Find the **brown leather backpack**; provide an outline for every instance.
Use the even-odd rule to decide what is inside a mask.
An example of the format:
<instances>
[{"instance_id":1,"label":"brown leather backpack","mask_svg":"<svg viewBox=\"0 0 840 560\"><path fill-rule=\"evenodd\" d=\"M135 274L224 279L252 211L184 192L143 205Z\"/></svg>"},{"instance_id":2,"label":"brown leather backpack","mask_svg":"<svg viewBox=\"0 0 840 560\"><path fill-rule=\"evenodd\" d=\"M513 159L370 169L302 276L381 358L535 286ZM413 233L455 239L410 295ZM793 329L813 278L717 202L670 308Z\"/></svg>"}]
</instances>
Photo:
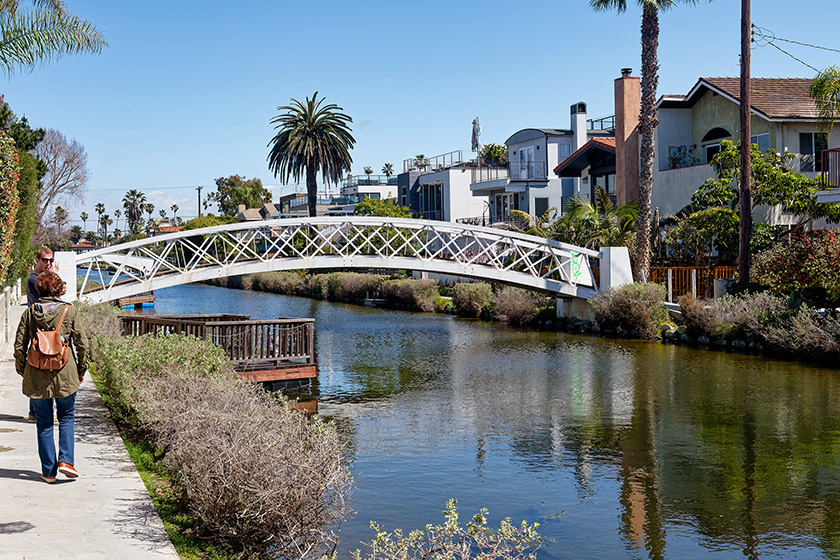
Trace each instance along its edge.
<instances>
[{"instance_id":1,"label":"brown leather backpack","mask_svg":"<svg viewBox=\"0 0 840 560\"><path fill-rule=\"evenodd\" d=\"M55 330L41 330L36 323L36 332L31 342L27 355L27 360L30 365L41 370L60 370L68 363L70 355L68 344L61 339L60 328L69 308L67 303Z\"/></svg>"}]
</instances>

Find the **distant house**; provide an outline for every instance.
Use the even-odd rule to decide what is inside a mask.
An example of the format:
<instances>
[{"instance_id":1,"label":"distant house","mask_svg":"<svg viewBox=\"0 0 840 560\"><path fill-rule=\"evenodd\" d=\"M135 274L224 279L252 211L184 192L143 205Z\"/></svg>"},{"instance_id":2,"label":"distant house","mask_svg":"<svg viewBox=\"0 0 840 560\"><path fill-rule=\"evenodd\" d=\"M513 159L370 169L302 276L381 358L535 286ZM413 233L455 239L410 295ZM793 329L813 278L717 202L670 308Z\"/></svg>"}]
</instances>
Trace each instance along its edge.
<instances>
[{"instance_id":1,"label":"distant house","mask_svg":"<svg viewBox=\"0 0 840 560\"><path fill-rule=\"evenodd\" d=\"M656 130L656 154L652 203L664 215L676 213L690 202L691 195L706 179L717 176L709 161L720 149L720 142L727 139L737 143L740 136L740 78L700 78L686 95L664 95L657 104L659 124ZM823 158L823 151L840 145L840 130L836 126L827 140L818 133L816 107L809 95L812 80L805 78L752 78L751 83L751 139L762 151L773 147L780 152L788 151L796 155L792 168L812 178L827 169L827 162ZM777 224L793 223L797 217L784 214L780 208L763 208L756 213L755 219Z\"/></svg>"},{"instance_id":2,"label":"distant house","mask_svg":"<svg viewBox=\"0 0 840 560\"><path fill-rule=\"evenodd\" d=\"M70 248L74 253L79 254L91 251L97 248L93 242L86 239L81 240Z\"/></svg>"},{"instance_id":3,"label":"distant house","mask_svg":"<svg viewBox=\"0 0 840 560\"><path fill-rule=\"evenodd\" d=\"M183 226L160 225L151 231L151 235L154 236L162 235L170 233L175 233L181 231L183 228Z\"/></svg>"}]
</instances>

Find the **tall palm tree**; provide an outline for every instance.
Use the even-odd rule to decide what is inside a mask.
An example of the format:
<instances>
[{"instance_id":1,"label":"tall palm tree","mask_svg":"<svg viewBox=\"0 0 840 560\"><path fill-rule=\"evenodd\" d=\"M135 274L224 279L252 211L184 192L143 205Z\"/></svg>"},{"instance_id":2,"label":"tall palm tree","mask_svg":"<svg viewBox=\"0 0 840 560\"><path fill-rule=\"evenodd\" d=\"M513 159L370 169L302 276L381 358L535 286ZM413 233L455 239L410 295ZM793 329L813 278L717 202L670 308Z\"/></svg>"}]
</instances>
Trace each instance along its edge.
<instances>
[{"instance_id":1,"label":"tall palm tree","mask_svg":"<svg viewBox=\"0 0 840 560\"><path fill-rule=\"evenodd\" d=\"M694 5L698 0L635 0L642 8L641 39L642 44L641 63L641 103L638 129L640 142L639 194L636 247L632 263L634 276L637 282L648 276L650 257L651 218L651 198L653 182L654 150L654 131L657 124L656 109L656 94L658 86L658 72L659 14L680 3ZM627 0L589 0L590 6L597 11L617 10L620 14L627 9Z\"/></svg>"},{"instance_id":2,"label":"tall palm tree","mask_svg":"<svg viewBox=\"0 0 840 560\"><path fill-rule=\"evenodd\" d=\"M122 213L120 209L115 209L114 212L116 223L117 229L119 226L119 217L120 219Z\"/></svg>"},{"instance_id":3,"label":"tall palm tree","mask_svg":"<svg viewBox=\"0 0 840 560\"><path fill-rule=\"evenodd\" d=\"M173 221L177 221L177 212L179 209L178 205L177 204L173 204L170 208L173 214Z\"/></svg>"},{"instance_id":4,"label":"tall palm tree","mask_svg":"<svg viewBox=\"0 0 840 560\"><path fill-rule=\"evenodd\" d=\"M278 131L268 145L270 149L268 159L269 169L286 184L290 177L298 182L302 174L306 179L309 215L314 217L316 213L317 191L317 176L320 171L324 183L339 182L344 172L351 170L352 160L350 152L355 143L349 126L353 119L344 113L342 108L334 104L324 104L325 97L319 99L317 90L311 98L306 97L304 103L292 98L291 105L278 107L279 114L270 121Z\"/></svg>"},{"instance_id":5,"label":"tall palm tree","mask_svg":"<svg viewBox=\"0 0 840 560\"><path fill-rule=\"evenodd\" d=\"M64 55L88 52L98 54L107 43L101 33L90 23L68 12L62 0L32 0L33 9L26 11L19 11L20 0L1 0L0 5L0 69L9 76L17 69L32 69L40 62L57 58Z\"/></svg>"},{"instance_id":6,"label":"tall palm tree","mask_svg":"<svg viewBox=\"0 0 840 560\"><path fill-rule=\"evenodd\" d=\"M394 174L394 169L392 164L390 163L385 163L382 169L382 173L386 175L387 178L391 178L389 177Z\"/></svg>"},{"instance_id":7,"label":"tall palm tree","mask_svg":"<svg viewBox=\"0 0 840 560\"><path fill-rule=\"evenodd\" d=\"M97 219L97 223L100 229L101 229L101 219L102 215L105 211L105 207L104 203L97 203L95 207L95 211L96 211L98 215Z\"/></svg>"},{"instance_id":8,"label":"tall palm tree","mask_svg":"<svg viewBox=\"0 0 840 560\"><path fill-rule=\"evenodd\" d=\"M122 200L129 226L129 231L132 235L138 233L138 229L137 225L142 217L143 209L146 202L146 198L145 194L135 189L131 189L126 194Z\"/></svg>"},{"instance_id":9,"label":"tall palm tree","mask_svg":"<svg viewBox=\"0 0 840 560\"><path fill-rule=\"evenodd\" d=\"M109 215L105 214L99 217L99 221L103 232L102 236L103 244L107 244L108 239L107 232L109 226L113 224L113 220L111 219Z\"/></svg>"},{"instance_id":10,"label":"tall palm tree","mask_svg":"<svg viewBox=\"0 0 840 560\"><path fill-rule=\"evenodd\" d=\"M812 82L810 90L810 96L816 103L818 114L818 129L823 134L830 134L835 122L840 120L840 68L833 66L819 72Z\"/></svg>"},{"instance_id":11,"label":"tall palm tree","mask_svg":"<svg viewBox=\"0 0 840 560\"><path fill-rule=\"evenodd\" d=\"M83 229L87 230L86 229L86 221L89 217L87 213L83 211L80 215L80 219L84 220L83 221Z\"/></svg>"}]
</instances>

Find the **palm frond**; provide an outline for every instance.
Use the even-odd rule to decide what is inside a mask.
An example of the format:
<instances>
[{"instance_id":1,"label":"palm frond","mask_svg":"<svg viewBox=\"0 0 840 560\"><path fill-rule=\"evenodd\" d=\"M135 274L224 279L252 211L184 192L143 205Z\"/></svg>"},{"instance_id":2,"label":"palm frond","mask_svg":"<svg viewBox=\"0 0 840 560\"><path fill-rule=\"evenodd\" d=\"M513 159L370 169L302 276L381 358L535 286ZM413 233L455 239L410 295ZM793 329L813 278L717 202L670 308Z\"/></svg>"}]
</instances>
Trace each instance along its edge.
<instances>
[{"instance_id":1,"label":"palm frond","mask_svg":"<svg viewBox=\"0 0 840 560\"><path fill-rule=\"evenodd\" d=\"M40 62L58 58L63 55L87 52L98 54L107 43L102 35L91 23L81 19L63 10L44 8L25 14L11 15L7 13L0 17L0 67L10 76L16 68L31 69Z\"/></svg>"},{"instance_id":2,"label":"palm frond","mask_svg":"<svg viewBox=\"0 0 840 560\"><path fill-rule=\"evenodd\" d=\"M832 66L818 73L814 79L810 91L810 96L814 101L817 107L818 117L818 129L823 134L829 134L840 115L840 69L836 66Z\"/></svg>"}]
</instances>

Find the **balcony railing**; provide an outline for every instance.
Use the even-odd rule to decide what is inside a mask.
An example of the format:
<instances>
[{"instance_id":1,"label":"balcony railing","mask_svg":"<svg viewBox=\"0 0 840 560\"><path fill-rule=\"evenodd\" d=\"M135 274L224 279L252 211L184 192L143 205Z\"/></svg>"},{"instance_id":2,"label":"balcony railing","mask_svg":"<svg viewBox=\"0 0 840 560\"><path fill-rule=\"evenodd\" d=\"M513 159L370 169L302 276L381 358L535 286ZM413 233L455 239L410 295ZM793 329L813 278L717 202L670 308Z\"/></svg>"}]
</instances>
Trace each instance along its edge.
<instances>
[{"instance_id":1,"label":"balcony railing","mask_svg":"<svg viewBox=\"0 0 840 560\"><path fill-rule=\"evenodd\" d=\"M503 179L508 179L510 176L510 172L508 167L485 167L483 166L479 168L477 167L472 169L472 183L478 183Z\"/></svg>"},{"instance_id":2,"label":"balcony railing","mask_svg":"<svg viewBox=\"0 0 840 560\"><path fill-rule=\"evenodd\" d=\"M587 130L615 130L615 115L609 116L597 119L587 119Z\"/></svg>"},{"instance_id":3,"label":"balcony railing","mask_svg":"<svg viewBox=\"0 0 840 560\"><path fill-rule=\"evenodd\" d=\"M370 174L372 175L354 175L342 180L342 189L360 186L385 185L397 185L397 176L377 175Z\"/></svg>"},{"instance_id":4,"label":"balcony railing","mask_svg":"<svg viewBox=\"0 0 840 560\"><path fill-rule=\"evenodd\" d=\"M547 180L547 166L545 161L534 161L532 162L510 162L510 178L513 180Z\"/></svg>"},{"instance_id":5,"label":"balcony railing","mask_svg":"<svg viewBox=\"0 0 840 560\"><path fill-rule=\"evenodd\" d=\"M840 148L826 149L822 153L822 165L823 163L822 175L825 187L840 187Z\"/></svg>"},{"instance_id":6,"label":"balcony railing","mask_svg":"<svg viewBox=\"0 0 840 560\"><path fill-rule=\"evenodd\" d=\"M405 159L403 163L404 172L413 171L419 171L422 173L429 173L456 167L476 166L476 162L474 154L468 150L457 150L428 158L419 158L417 157Z\"/></svg>"}]
</instances>

